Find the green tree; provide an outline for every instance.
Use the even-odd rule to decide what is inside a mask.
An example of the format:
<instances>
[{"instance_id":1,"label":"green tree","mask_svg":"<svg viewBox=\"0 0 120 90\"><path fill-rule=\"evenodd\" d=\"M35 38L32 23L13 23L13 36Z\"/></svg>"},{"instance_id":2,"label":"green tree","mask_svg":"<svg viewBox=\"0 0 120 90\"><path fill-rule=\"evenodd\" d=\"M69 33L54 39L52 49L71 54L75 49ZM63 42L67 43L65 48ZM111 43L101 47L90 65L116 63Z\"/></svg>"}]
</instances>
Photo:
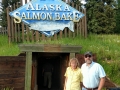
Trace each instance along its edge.
<instances>
[{"instance_id":1,"label":"green tree","mask_svg":"<svg viewBox=\"0 0 120 90\"><path fill-rule=\"evenodd\" d=\"M118 5L116 12L116 24L115 33L120 33L120 0L118 0L117 6Z\"/></svg>"},{"instance_id":2,"label":"green tree","mask_svg":"<svg viewBox=\"0 0 120 90\"><path fill-rule=\"evenodd\" d=\"M10 6L19 1L20 0L2 0L2 5L1 3L2 7L2 11L0 15L1 20L2 19L0 23L1 26L6 27L7 27L7 13L6 9L9 5Z\"/></svg>"},{"instance_id":3,"label":"green tree","mask_svg":"<svg viewBox=\"0 0 120 90\"><path fill-rule=\"evenodd\" d=\"M114 9L115 5L115 4L114 0L88 0L86 5L87 13L87 20L88 28L89 32L101 34L99 33L114 33L114 29L116 25L115 14L116 16L116 10Z\"/></svg>"}]
</instances>

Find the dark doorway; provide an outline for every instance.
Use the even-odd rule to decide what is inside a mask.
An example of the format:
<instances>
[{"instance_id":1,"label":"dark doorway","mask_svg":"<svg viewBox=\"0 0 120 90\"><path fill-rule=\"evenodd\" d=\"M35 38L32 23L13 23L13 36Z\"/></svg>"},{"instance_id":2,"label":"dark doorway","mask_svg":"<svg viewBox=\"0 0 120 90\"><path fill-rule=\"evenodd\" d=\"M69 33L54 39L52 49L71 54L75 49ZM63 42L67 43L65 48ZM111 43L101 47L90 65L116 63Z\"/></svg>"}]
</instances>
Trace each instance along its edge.
<instances>
[{"instance_id":1,"label":"dark doorway","mask_svg":"<svg viewBox=\"0 0 120 90\"><path fill-rule=\"evenodd\" d=\"M44 55L40 55L37 60L37 80L38 90L47 90L47 87L43 87L44 78L42 74L43 65L47 62L50 62L53 66L52 81L52 85L51 90L59 90L60 86L60 56L59 55L55 55L54 57L54 55L52 56L48 54L47 53L44 57Z\"/></svg>"}]
</instances>

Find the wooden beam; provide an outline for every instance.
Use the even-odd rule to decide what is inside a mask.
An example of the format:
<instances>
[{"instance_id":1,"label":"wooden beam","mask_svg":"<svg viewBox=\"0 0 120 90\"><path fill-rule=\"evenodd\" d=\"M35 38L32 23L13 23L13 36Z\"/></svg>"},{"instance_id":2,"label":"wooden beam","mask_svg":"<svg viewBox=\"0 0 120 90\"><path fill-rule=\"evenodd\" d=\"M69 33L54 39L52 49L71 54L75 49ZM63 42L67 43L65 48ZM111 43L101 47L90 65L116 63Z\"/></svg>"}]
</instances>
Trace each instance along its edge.
<instances>
[{"instance_id":1,"label":"wooden beam","mask_svg":"<svg viewBox=\"0 0 120 90\"><path fill-rule=\"evenodd\" d=\"M7 12L7 22L8 28L7 26L8 34L8 42L10 45L11 41L11 34L10 30L11 32L10 22L9 9L9 7L6 8Z\"/></svg>"},{"instance_id":2,"label":"wooden beam","mask_svg":"<svg viewBox=\"0 0 120 90\"><path fill-rule=\"evenodd\" d=\"M26 52L26 51L29 52L50 52L63 53L79 53L81 49L81 46L71 45L55 45L51 44L50 46L50 44L46 45L42 44L23 44L19 45L21 51Z\"/></svg>"},{"instance_id":3,"label":"wooden beam","mask_svg":"<svg viewBox=\"0 0 120 90\"><path fill-rule=\"evenodd\" d=\"M85 17L84 15L85 19L85 24L84 22L85 26L85 38L87 38L87 32L88 34L87 29L87 23L86 12L86 7L84 10Z\"/></svg>"},{"instance_id":4,"label":"wooden beam","mask_svg":"<svg viewBox=\"0 0 120 90\"><path fill-rule=\"evenodd\" d=\"M26 52L26 62L25 75L25 90L31 90L31 83L32 69L32 52Z\"/></svg>"}]
</instances>

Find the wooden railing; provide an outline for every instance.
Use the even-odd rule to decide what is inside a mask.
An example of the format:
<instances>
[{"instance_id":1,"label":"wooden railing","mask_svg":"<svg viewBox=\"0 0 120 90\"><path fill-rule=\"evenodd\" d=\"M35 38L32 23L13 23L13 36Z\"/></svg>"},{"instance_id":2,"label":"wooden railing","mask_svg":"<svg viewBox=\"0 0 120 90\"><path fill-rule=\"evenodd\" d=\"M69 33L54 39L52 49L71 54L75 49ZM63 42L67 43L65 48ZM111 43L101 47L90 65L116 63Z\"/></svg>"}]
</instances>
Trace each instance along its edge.
<instances>
[{"instance_id":1,"label":"wooden railing","mask_svg":"<svg viewBox=\"0 0 120 90\"><path fill-rule=\"evenodd\" d=\"M51 37L47 37L43 34L38 31L34 30L31 30L27 27L29 26L24 25L24 23L22 23L18 24L14 23L13 18L9 16L9 13L14 10L21 6L19 2L16 3L12 6L11 7L7 7L7 19L8 29L7 27L8 33L9 43L12 42L27 42L25 41L30 42L39 42L43 40L57 40L59 38L65 38L63 37L67 38L79 36L82 37L87 37L87 30L86 17L86 9L82 9L80 6L76 5L72 2L73 3L67 3L70 5L75 8L79 11L83 13L84 15L85 13L85 16L81 19L80 20L78 23L74 23L74 32L72 32L67 28L66 28L62 31L59 32ZM22 4L22 1L21 2Z\"/></svg>"},{"instance_id":2,"label":"wooden railing","mask_svg":"<svg viewBox=\"0 0 120 90\"><path fill-rule=\"evenodd\" d=\"M1 27L0 30L0 35L7 35L7 28L3 27Z\"/></svg>"}]
</instances>

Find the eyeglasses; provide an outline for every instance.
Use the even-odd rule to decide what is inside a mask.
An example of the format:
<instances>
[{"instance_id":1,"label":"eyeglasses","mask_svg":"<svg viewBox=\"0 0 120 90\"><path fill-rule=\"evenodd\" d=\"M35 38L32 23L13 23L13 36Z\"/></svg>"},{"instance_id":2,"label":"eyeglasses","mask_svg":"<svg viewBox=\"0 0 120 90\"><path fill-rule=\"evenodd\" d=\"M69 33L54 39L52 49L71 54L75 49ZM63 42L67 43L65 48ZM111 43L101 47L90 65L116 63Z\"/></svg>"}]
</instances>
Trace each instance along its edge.
<instances>
[{"instance_id":1,"label":"eyeglasses","mask_svg":"<svg viewBox=\"0 0 120 90\"><path fill-rule=\"evenodd\" d=\"M93 56L89 55L85 55L85 58L89 57L89 58Z\"/></svg>"}]
</instances>

